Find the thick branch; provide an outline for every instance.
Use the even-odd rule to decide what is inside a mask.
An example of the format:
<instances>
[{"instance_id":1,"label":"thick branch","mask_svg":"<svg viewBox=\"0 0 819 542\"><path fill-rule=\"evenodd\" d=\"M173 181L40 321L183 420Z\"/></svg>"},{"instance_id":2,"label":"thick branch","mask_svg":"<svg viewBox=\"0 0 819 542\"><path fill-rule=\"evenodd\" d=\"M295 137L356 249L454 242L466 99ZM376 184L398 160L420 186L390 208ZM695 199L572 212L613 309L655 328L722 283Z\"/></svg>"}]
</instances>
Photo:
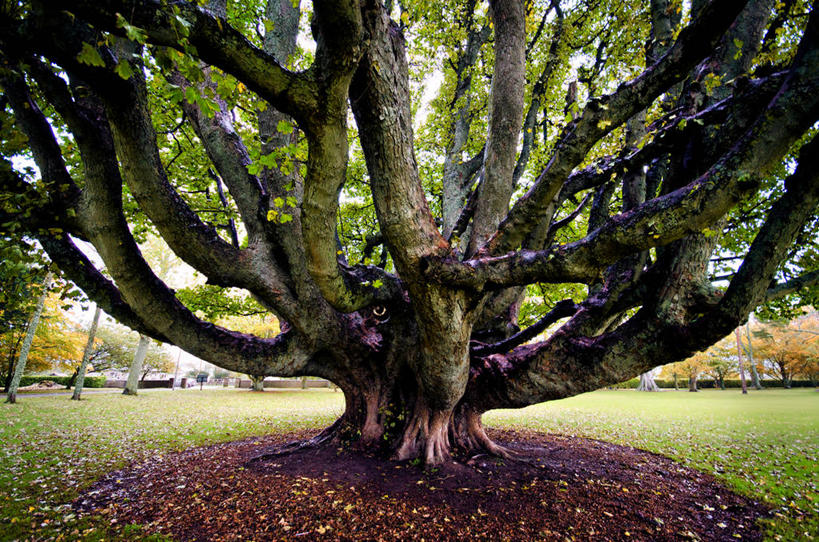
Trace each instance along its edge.
<instances>
[{"instance_id":1,"label":"thick branch","mask_svg":"<svg viewBox=\"0 0 819 542\"><path fill-rule=\"evenodd\" d=\"M381 229L401 277L410 280L418 275L417 263L423 256L448 250L448 243L443 239L429 210L419 176L414 154L407 67L402 36L377 2L367 2L364 10L365 26L373 38L370 47L364 56L350 88L350 100L359 130L359 134L372 183L373 197Z\"/></svg>"},{"instance_id":2,"label":"thick branch","mask_svg":"<svg viewBox=\"0 0 819 542\"><path fill-rule=\"evenodd\" d=\"M709 53L742 8L745 2L713 2L704 9L704 16L699 18L680 33L678 39L661 60L635 79L621 85L615 93L590 102L585 108L580 118L566 127L546 170L532 188L515 205L501 224L497 233L488 243L486 249L489 254L498 254L518 247L526 236L541 220L548 204L555 196L570 173L583 159L597 141L639 111L645 108L663 91L683 78L693 66Z\"/></svg>"},{"instance_id":3,"label":"thick branch","mask_svg":"<svg viewBox=\"0 0 819 542\"><path fill-rule=\"evenodd\" d=\"M532 339L559 320L574 315L579 307L571 300L564 300L557 303L554 308L532 325L505 340L489 345L484 345L472 348L470 354L474 357L481 357L494 354L507 352L520 345Z\"/></svg>"},{"instance_id":4,"label":"thick branch","mask_svg":"<svg viewBox=\"0 0 819 542\"><path fill-rule=\"evenodd\" d=\"M17 121L27 136L32 153L48 190L50 199L66 209L75 205L79 200L81 193L68 172L62 154L51 127L38 106L31 96L23 78L11 70L7 70L0 80L5 95L14 110Z\"/></svg>"},{"instance_id":5,"label":"thick branch","mask_svg":"<svg viewBox=\"0 0 819 542\"><path fill-rule=\"evenodd\" d=\"M815 270L804 274L769 288L766 293L764 301L769 302L791 294L803 289L819 284L819 270Z\"/></svg>"},{"instance_id":6,"label":"thick branch","mask_svg":"<svg viewBox=\"0 0 819 542\"><path fill-rule=\"evenodd\" d=\"M302 73L293 73L283 68L275 58L256 47L224 20L215 17L195 3L174 3L171 10L162 3L148 0L132 2L85 0L78 1L48 0L45 4L56 11L62 10L86 18L98 28L122 35L123 30L118 27L118 14L126 16L130 25L145 29L151 43L184 50L185 41L195 47L198 55L202 60L235 76L252 90L279 109L286 112L306 124L316 112L321 110L316 85L309 71ZM181 38L180 27L187 26L187 40ZM62 23L55 17L48 23L57 24Z\"/></svg>"},{"instance_id":7,"label":"thick branch","mask_svg":"<svg viewBox=\"0 0 819 542\"><path fill-rule=\"evenodd\" d=\"M264 204L265 190L257 178L249 173L247 167L251 162L248 152L241 137L234 129L232 116L225 102L217 96L215 100L219 107L210 118L202 112L197 104L183 101L182 106L186 116L199 137L208 156L232 195L249 235L252 240L257 239L261 234L265 211ZM190 84L180 73L176 72L168 76L171 82L183 88L189 88ZM196 88L197 92L201 92L203 88ZM208 80L202 85L208 85Z\"/></svg>"},{"instance_id":8,"label":"thick branch","mask_svg":"<svg viewBox=\"0 0 819 542\"><path fill-rule=\"evenodd\" d=\"M219 237L215 229L203 223L178 194L168 180L158 152L156 136L150 116L146 88L140 65L134 65L134 74L127 82L112 74L108 74L102 97L106 105L106 110L112 129L117 156L122 164L122 174L134 197L176 254L192 266L206 274L211 282L217 284L226 284L237 281L237 262L241 261L240 252Z\"/></svg>"},{"instance_id":9,"label":"thick branch","mask_svg":"<svg viewBox=\"0 0 819 542\"><path fill-rule=\"evenodd\" d=\"M514 186L513 175L523 111L525 82L525 18L522 0L493 0L490 4L492 18L495 25L495 67L492 82L488 139L484 161L484 178L478 188L479 194L478 204L473 218L471 235L466 255L475 253L495 230L502 217L506 214Z\"/></svg>"}]
</instances>

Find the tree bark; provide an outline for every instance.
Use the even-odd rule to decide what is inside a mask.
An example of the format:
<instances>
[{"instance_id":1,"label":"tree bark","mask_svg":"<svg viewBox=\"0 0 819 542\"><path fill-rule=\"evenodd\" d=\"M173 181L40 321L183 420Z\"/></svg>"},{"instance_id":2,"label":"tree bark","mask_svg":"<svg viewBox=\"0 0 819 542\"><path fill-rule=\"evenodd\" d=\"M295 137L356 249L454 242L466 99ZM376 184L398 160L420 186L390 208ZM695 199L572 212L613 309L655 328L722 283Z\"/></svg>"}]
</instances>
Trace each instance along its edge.
<instances>
[{"instance_id":1,"label":"tree bark","mask_svg":"<svg viewBox=\"0 0 819 542\"><path fill-rule=\"evenodd\" d=\"M140 334L138 345L132 362L130 366L126 383L123 394L128 395L137 395L142 367L151 340L148 336Z\"/></svg>"},{"instance_id":2,"label":"tree bark","mask_svg":"<svg viewBox=\"0 0 819 542\"><path fill-rule=\"evenodd\" d=\"M751 337L750 322L747 322L745 326L745 331L747 342L747 352L750 370L752 375L752 384L757 391L763 389L756 365Z\"/></svg>"},{"instance_id":3,"label":"tree bark","mask_svg":"<svg viewBox=\"0 0 819 542\"><path fill-rule=\"evenodd\" d=\"M88 338L80 365L77 371L77 376L74 385L74 389L71 400L80 400L83 389L84 381L87 367L93 348L95 336L101 313L100 307L96 306L91 326L88 334Z\"/></svg>"},{"instance_id":4,"label":"tree bark","mask_svg":"<svg viewBox=\"0 0 819 542\"><path fill-rule=\"evenodd\" d=\"M688 391L691 392L698 392L697 383L698 377L696 376L689 376L688 381Z\"/></svg>"},{"instance_id":5,"label":"tree bark","mask_svg":"<svg viewBox=\"0 0 819 542\"><path fill-rule=\"evenodd\" d=\"M255 392L264 392L264 375L258 376L250 375L251 385L251 390Z\"/></svg>"},{"instance_id":6,"label":"tree bark","mask_svg":"<svg viewBox=\"0 0 819 542\"><path fill-rule=\"evenodd\" d=\"M49 270L42 284L43 291L38 300L27 329L26 334L20 349L20 352L8 390L7 397L5 403L16 404L17 390L27 362L28 357L44 307L46 299L53 275Z\"/></svg>"},{"instance_id":7,"label":"tree bark","mask_svg":"<svg viewBox=\"0 0 819 542\"><path fill-rule=\"evenodd\" d=\"M654 379L651 371L640 374L640 381L638 386L637 391L654 392L661 391L654 380Z\"/></svg>"},{"instance_id":8,"label":"tree bark","mask_svg":"<svg viewBox=\"0 0 819 542\"><path fill-rule=\"evenodd\" d=\"M740 328L736 328L735 333L737 348L738 362L741 382L742 394L746 394L748 393L745 375L745 373L742 355L742 348L741 339Z\"/></svg>"}]
</instances>

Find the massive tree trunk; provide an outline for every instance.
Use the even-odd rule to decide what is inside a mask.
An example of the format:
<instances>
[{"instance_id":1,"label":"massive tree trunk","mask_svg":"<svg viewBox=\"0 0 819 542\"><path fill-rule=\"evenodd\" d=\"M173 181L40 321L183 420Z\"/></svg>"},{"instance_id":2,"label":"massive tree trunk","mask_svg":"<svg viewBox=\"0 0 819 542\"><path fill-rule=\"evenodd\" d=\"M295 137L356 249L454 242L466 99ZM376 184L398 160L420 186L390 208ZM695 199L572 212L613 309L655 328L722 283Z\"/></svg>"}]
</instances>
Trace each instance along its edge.
<instances>
[{"instance_id":1,"label":"massive tree trunk","mask_svg":"<svg viewBox=\"0 0 819 542\"><path fill-rule=\"evenodd\" d=\"M493 408L514 408L570 396L626 380L706 348L736 328L758 304L819 281L810 273L772 287L819 202L819 139L809 137L819 112L816 12L792 26L795 46L755 60L772 7L770 1L713 2L698 9L691 25L679 30L678 2L652 1L649 12L628 12L651 32L635 31L632 42L651 36L648 55L617 43L595 23L617 14L598 4L591 18L555 0L545 7L516 0L492 0L485 14L477 2L465 1L458 16L464 40L451 65L454 91L452 137L442 137L442 160L416 158L410 61L402 26L376 1L331 0L312 3L315 52L295 59L300 7L289 0L268 0L264 20L247 27L266 30L263 40L234 27L226 2L192 3L38 0L0 21L4 94L43 179L36 185L9 166L0 169L4 190L33 206L24 214L3 208L0 218L20 221L64 272L110 315L148 337L174 344L222 368L255 376L324 377L342 388L347 405L341 419L312 442L343 441L382 449L396 458L442 463L455 451L506 454L482 429L481 414ZM281 335L265 339L207 323L162 281L141 256L129 220L144 220L213 287L242 288L283 323ZM742 263L724 289L709 275L709 259L724 249L720 236L737 204L754 201L759 218ZM379 267L357 257L364 249L337 232L344 203L365 201L377 226L366 238L382 244L384 257ZM571 103L556 103L573 58L588 58L588 52L563 35L564 24L600 44L593 68L580 70ZM72 236L92 242L105 264L109 279L75 246ZM520 304L539 300L532 326L518 329ZM217 209L194 206L201 192L219 194ZM626 82L613 80L645 60L645 70ZM555 296L534 296L528 286L555 287ZM547 60L538 48L541 35L552 33ZM781 64L753 72L753 63L773 58ZM71 146L54 136L56 125L73 136ZM525 27L540 16L539 30Z\"/></svg>"}]
</instances>

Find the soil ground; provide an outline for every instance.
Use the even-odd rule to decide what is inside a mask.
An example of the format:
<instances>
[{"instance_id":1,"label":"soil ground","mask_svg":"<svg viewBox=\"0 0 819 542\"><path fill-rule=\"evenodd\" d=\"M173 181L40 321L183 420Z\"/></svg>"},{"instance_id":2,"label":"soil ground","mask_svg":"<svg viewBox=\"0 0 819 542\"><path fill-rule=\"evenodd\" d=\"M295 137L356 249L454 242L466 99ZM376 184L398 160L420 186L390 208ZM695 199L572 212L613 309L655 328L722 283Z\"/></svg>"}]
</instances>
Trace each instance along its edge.
<instances>
[{"instance_id":1,"label":"soil ground","mask_svg":"<svg viewBox=\"0 0 819 542\"><path fill-rule=\"evenodd\" d=\"M665 457L632 448L589 439L508 431L490 431L490 436L516 452L514 460L482 456L453 461L429 472L411 463L395 463L384 458L326 446L261 460L253 459L290 440L304 438L307 434L275 435L170 453L107 475L76 501L75 507L84 513L104 515L113 525L142 524L146 533L163 533L176 540L688 540L761 540L756 520L766 514L765 507L729 491L710 476L682 466Z\"/></svg>"}]
</instances>

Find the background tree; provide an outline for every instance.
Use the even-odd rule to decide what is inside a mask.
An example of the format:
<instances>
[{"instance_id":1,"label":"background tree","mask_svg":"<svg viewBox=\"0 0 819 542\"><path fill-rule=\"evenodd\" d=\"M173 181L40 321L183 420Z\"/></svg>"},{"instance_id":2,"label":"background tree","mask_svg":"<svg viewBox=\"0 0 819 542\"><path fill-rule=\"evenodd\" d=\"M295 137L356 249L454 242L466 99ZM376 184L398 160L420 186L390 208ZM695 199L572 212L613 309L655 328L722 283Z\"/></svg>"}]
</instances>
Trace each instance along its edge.
<instances>
[{"instance_id":1,"label":"background tree","mask_svg":"<svg viewBox=\"0 0 819 542\"><path fill-rule=\"evenodd\" d=\"M707 356L704 367L704 373L710 376L719 388L725 390L725 379L735 376L738 369L736 353L736 347L733 336L728 336L718 342L709 348L705 353Z\"/></svg>"},{"instance_id":2,"label":"background tree","mask_svg":"<svg viewBox=\"0 0 819 542\"><path fill-rule=\"evenodd\" d=\"M143 364L147 354L148 349L151 339L147 335L139 334L139 339L131 362L123 391L123 395L137 395L140 380L140 375L143 370Z\"/></svg>"},{"instance_id":3,"label":"background tree","mask_svg":"<svg viewBox=\"0 0 819 542\"><path fill-rule=\"evenodd\" d=\"M122 371L128 371L132 363L140 338L138 333L134 332L123 326L108 322L104 322L98 329L96 334L99 341L92 356L95 371L113 370ZM147 376L153 373L172 373L175 367L175 363L172 356L156 342L149 339L148 344L140 370L135 373L138 381L144 380Z\"/></svg>"},{"instance_id":4,"label":"background tree","mask_svg":"<svg viewBox=\"0 0 819 542\"><path fill-rule=\"evenodd\" d=\"M174 344L223 368L254 375L320 376L337 383L346 395L344 416L313 442L354 439L363 447L384 447L400 459L446 460L451 451L506 453L485 434L480 417L487 409L517 407L597 389L692 355L732 332L758 305L815 293L819 146L813 129L819 112L819 21L810 1L683 2L667 0L603 3L503 0L405 4L332 0L305 7L287 0L242 4L40 0L3 5L0 32L4 102L2 221L38 239L53 261L111 316L149 336ZM282 323L282 334L266 339L215 326L191 310L145 261L136 240L153 232L215 288L242 288ZM73 237L93 243L112 278L108 280L78 248ZM430 73L442 75L438 95L427 104L421 87ZM11 159L35 161L38 171L15 171ZM536 337L560 321L549 337Z\"/></svg>"},{"instance_id":5,"label":"background tree","mask_svg":"<svg viewBox=\"0 0 819 542\"><path fill-rule=\"evenodd\" d=\"M743 350L748 357L749 369L751 373L753 386L757 390L762 390L762 384L759 375L758 367L755 360L751 330L751 324L750 319L743 327L743 331L740 335L740 340Z\"/></svg>"},{"instance_id":6,"label":"background tree","mask_svg":"<svg viewBox=\"0 0 819 542\"><path fill-rule=\"evenodd\" d=\"M815 314L797 319L789 323L777 322L770 322L762 325L754 334L756 338L754 348L762 364L762 372L780 381L785 388L790 388L792 379L801 376L815 379L817 358L819 358L819 335L812 334L819 332L819 327Z\"/></svg>"},{"instance_id":7,"label":"background tree","mask_svg":"<svg viewBox=\"0 0 819 542\"><path fill-rule=\"evenodd\" d=\"M20 351L9 386L7 394L6 403L14 404L16 401L17 390L22 376L25 369L29 354L44 306L52 278L52 274L48 272L43 282L43 290L38 299L28 325L25 336L20 347Z\"/></svg>"},{"instance_id":8,"label":"background tree","mask_svg":"<svg viewBox=\"0 0 819 542\"><path fill-rule=\"evenodd\" d=\"M96 334L96 330L100 319L101 311L99 307L96 307L92 321L89 329L87 342L85 347L80 365L79 365L72 395L72 400L80 400L84 384L84 380L87 367L94 349L94 343Z\"/></svg>"},{"instance_id":9,"label":"background tree","mask_svg":"<svg viewBox=\"0 0 819 542\"><path fill-rule=\"evenodd\" d=\"M251 391L258 392L264 392L264 383L265 375L248 375L251 381Z\"/></svg>"},{"instance_id":10,"label":"background tree","mask_svg":"<svg viewBox=\"0 0 819 542\"><path fill-rule=\"evenodd\" d=\"M47 295L44 304L27 358L25 373L38 373L50 371L74 371L80 357L85 336L78 326L72 321L65 309L66 303L53 292ZM5 359L3 365L5 382L9 384L13 367L28 329L28 323L22 326L18 325L7 327L5 332L0 335L0 344Z\"/></svg>"},{"instance_id":11,"label":"background tree","mask_svg":"<svg viewBox=\"0 0 819 542\"><path fill-rule=\"evenodd\" d=\"M698 381L700 377L706 369L709 357L707 353L703 352L699 352L683 361L675 363L664 368L665 374L672 374L676 381L676 375L683 375L687 380L688 392L698 392Z\"/></svg>"}]
</instances>

